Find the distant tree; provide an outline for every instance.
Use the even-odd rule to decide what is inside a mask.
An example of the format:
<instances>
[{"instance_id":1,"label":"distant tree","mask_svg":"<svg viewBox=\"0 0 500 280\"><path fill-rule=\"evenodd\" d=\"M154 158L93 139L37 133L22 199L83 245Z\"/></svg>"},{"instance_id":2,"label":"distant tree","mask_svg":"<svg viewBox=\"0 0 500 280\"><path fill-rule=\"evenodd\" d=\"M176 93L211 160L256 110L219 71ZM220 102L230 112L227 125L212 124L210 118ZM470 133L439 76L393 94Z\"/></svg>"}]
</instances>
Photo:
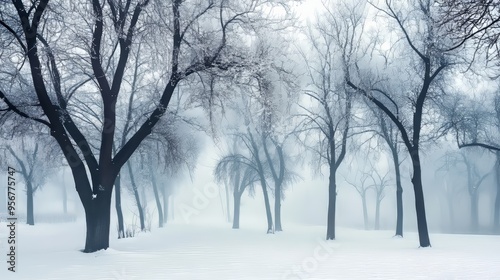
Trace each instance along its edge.
<instances>
[{"instance_id":1,"label":"distant tree","mask_svg":"<svg viewBox=\"0 0 500 280\"><path fill-rule=\"evenodd\" d=\"M214 171L215 180L219 182L224 182L232 188L233 194L233 222L232 229L239 229L240 225L240 219L241 199L244 191L250 189L251 193L255 187L254 185L261 179L257 173L258 170L252 160L241 154L236 149L238 145L233 145L232 151L227 155L223 156L218 162ZM233 137L234 144L238 139L237 137Z\"/></svg>"},{"instance_id":2,"label":"distant tree","mask_svg":"<svg viewBox=\"0 0 500 280\"><path fill-rule=\"evenodd\" d=\"M366 173L360 172L355 173L357 174L361 174L359 179L357 179L355 175L355 181L351 181L346 179L346 183L353 187L357 191L360 196L362 201L363 213L364 229L367 230L369 229L369 222L367 204L367 200L366 198L367 192L370 188L367 181L369 178Z\"/></svg>"},{"instance_id":3,"label":"distant tree","mask_svg":"<svg viewBox=\"0 0 500 280\"><path fill-rule=\"evenodd\" d=\"M375 109L373 106L369 106L377 122L377 135L384 140L388 147L391 155L394 167L394 175L396 183L396 231L395 236L403 236L403 192L400 167L402 159L400 159L401 155L399 132L394 123L388 118L384 112L379 109Z\"/></svg>"},{"instance_id":4,"label":"distant tree","mask_svg":"<svg viewBox=\"0 0 500 280\"><path fill-rule=\"evenodd\" d=\"M343 46L348 45L352 50L357 49L359 37L363 28L363 18L362 11L365 5L360 1L350 2L342 1L333 5L327 1L322 1L324 12L313 25L309 27L306 36L310 49L300 51L306 64L306 74L309 82L303 92L304 98L309 99L310 106L298 105L303 111L298 115L303 118L298 130L302 131L301 142L313 153L317 160L317 172L321 173L322 166L327 166L329 175L328 192L328 202L327 229L326 240L335 240L335 235L337 187L337 172L345 157L347 150L347 144L352 123L353 95L348 93L348 89L341 77L344 75L341 60L346 59L351 55ZM350 12L349 16L344 16Z\"/></svg>"},{"instance_id":5,"label":"distant tree","mask_svg":"<svg viewBox=\"0 0 500 280\"><path fill-rule=\"evenodd\" d=\"M489 97L480 99L457 94L452 98L443 103L441 112L445 115L446 121L449 125L451 133L455 139L459 148L480 148L485 149L494 154L498 165L500 161L498 157L500 153L500 95L496 89L492 94L484 94ZM495 203L493 210L493 227L495 232L500 232L500 183L497 182ZM495 173L498 178L500 170L496 168Z\"/></svg>"},{"instance_id":6,"label":"distant tree","mask_svg":"<svg viewBox=\"0 0 500 280\"><path fill-rule=\"evenodd\" d=\"M58 153L51 146L50 142L45 143L41 142L37 139L25 135L17 138L18 142L16 143L7 144L1 165L8 165L15 168L22 177L25 184L25 189L27 201L26 216L26 223L29 225L35 225L34 195L46 182L48 177L54 172L58 165L59 160L57 159ZM51 164L46 164L47 162L51 162Z\"/></svg>"},{"instance_id":7,"label":"distant tree","mask_svg":"<svg viewBox=\"0 0 500 280\"><path fill-rule=\"evenodd\" d=\"M382 175L376 167L370 164L372 166L371 171L368 175L373 183L369 186L375 191L376 196L375 215L375 222L374 229L379 231L380 227L380 208L382 200L385 198L385 192L386 188L389 184L389 177L388 179L389 171Z\"/></svg>"}]
</instances>

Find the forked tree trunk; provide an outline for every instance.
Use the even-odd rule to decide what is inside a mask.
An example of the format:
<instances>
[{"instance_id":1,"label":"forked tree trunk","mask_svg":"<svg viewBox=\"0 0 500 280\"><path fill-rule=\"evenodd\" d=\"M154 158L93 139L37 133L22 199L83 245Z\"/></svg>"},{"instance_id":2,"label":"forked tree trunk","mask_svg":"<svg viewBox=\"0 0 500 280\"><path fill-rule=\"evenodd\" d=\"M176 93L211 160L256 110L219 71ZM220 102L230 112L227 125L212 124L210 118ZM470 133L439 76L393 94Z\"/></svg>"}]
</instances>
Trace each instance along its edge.
<instances>
[{"instance_id":1,"label":"forked tree trunk","mask_svg":"<svg viewBox=\"0 0 500 280\"><path fill-rule=\"evenodd\" d=\"M234 202L233 219L233 223L232 228L235 229L239 229L240 214L240 210L241 196L236 189L233 193Z\"/></svg>"},{"instance_id":2,"label":"forked tree trunk","mask_svg":"<svg viewBox=\"0 0 500 280\"><path fill-rule=\"evenodd\" d=\"M332 165L330 168L329 187L329 202L328 206L327 229L327 235L326 239L329 240L334 240L335 238L335 225L336 203L336 177L335 170Z\"/></svg>"},{"instance_id":3,"label":"forked tree trunk","mask_svg":"<svg viewBox=\"0 0 500 280\"><path fill-rule=\"evenodd\" d=\"M399 236L403 237L403 190L401 182L401 176L400 171L399 158L397 150L391 147L391 151L392 153L395 171L396 183L396 196L397 208L396 231L395 236Z\"/></svg>"},{"instance_id":4,"label":"forked tree trunk","mask_svg":"<svg viewBox=\"0 0 500 280\"><path fill-rule=\"evenodd\" d=\"M125 236L124 226L123 215L121 205L121 177L119 173L117 177L115 180L115 209L117 214L118 226L118 239L126 237Z\"/></svg>"},{"instance_id":5,"label":"forked tree trunk","mask_svg":"<svg viewBox=\"0 0 500 280\"><path fill-rule=\"evenodd\" d=\"M420 247L431 247L428 231L425 209L422 181L421 178L422 174L421 169L421 165L419 156L418 149L411 149L410 152L414 172L412 180L413 188L414 188L415 202L417 221L417 226L419 235L419 239Z\"/></svg>"},{"instance_id":6,"label":"forked tree trunk","mask_svg":"<svg viewBox=\"0 0 500 280\"><path fill-rule=\"evenodd\" d=\"M33 190L33 186L31 181L28 177L26 180L27 192L27 224L30 225L34 225L34 214L33 195L34 191Z\"/></svg>"}]
</instances>

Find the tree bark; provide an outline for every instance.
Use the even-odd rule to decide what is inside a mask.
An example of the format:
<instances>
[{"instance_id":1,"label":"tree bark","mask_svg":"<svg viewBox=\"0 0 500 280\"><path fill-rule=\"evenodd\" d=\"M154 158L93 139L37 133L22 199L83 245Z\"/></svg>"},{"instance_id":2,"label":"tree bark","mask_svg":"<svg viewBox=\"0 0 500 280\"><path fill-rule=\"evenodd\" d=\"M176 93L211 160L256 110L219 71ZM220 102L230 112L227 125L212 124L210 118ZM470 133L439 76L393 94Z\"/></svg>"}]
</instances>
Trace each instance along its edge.
<instances>
[{"instance_id":1,"label":"tree bark","mask_svg":"<svg viewBox=\"0 0 500 280\"><path fill-rule=\"evenodd\" d=\"M118 226L118 239L126 237L125 236L124 226L123 215L121 205L121 176L119 173L115 180L115 209L117 214Z\"/></svg>"},{"instance_id":2,"label":"tree bark","mask_svg":"<svg viewBox=\"0 0 500 280\"><path fill-rule=\"evenodd\" d=\"M326 239L329 240L334 240L335 238L335 225L336 203L336 178L335 169L331 166L330 166L329 189L329 203L328 207L327 228L327 235Z\"/></svg>"},{"instance_id":3,"label":"tree bark","mask_svg":"<svg viewBox=\"0 0 500 280\"><path fill-rule=\"evenodd\" d=\"M414 172L412 182L414 188L415 202L417 220L417 224L418 230L420 247L431 247L428 231L425 209L422 181L421 178L422 174L421 170L421 166L418 149L413 148L410 152Z\"/></svg>"},{"instance_id":4,"label":"tree bark","mask_svg":"<svg viewBox=\"0 0 500 280\"><path fill-rule=\"evenodd\" d=\"M111 191L102 191L91 200L87 202L84 206L86 217L87 230L86 231L86 242L84 252L94 252L103 249L107 249L109 246L110 218L111 206ZM110 190L112 188L106 188Z\"/></svg>"},{"instance_id":5,"label":"tree bark","mask_svg":"<svg viewBox=\"0 0 500 280\"><path fill-rule=\"evenodd\" d=\"M134 195L134 196L138 210L140 222L141 231L144 231L145 229L144 216L143 207L142 207L138 191L137 186L135 181L134 176L130 162L129 160L127 163L128 168Z\"/></svg>"}]
</instances>

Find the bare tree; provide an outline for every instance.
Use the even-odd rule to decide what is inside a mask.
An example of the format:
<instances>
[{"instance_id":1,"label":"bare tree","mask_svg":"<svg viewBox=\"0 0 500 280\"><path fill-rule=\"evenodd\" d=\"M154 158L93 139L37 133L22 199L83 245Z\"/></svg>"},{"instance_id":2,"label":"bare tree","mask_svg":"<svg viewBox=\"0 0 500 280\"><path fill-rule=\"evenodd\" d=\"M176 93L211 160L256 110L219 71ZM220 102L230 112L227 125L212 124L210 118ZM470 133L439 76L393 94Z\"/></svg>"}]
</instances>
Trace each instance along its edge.
<instances>
[{"instance_id":1,"label":"bare tree","mask_svg":"<svg viewBox=\"0 0 500 280\"><path fill-rule=\"evenodd\" d=\"M385 198L385 190L389 183L389 177L388 179L389 172L386 172L383 176L376 167L374 167L372 163L369 164L372 166L371 171L368 175L373 183L369 186L375 191L376 196L375 217L375 222L374 229L379 231L380 227L380 208L382 200Z\"/></svg>"},{"instance_id":2,"label":"bare tree","mask_svg":"<svg viewBox=\"0 0 500 280\"><path fill-rule=\"evenodd\" d=\"M435 25L433 9L435 9L434 2L417 0L398 4L390 0L385 0L382 7L372 4L382 17L395 24L401 38L388 52L381 49L383 59L395 70L404 67L411 70L405 81L396 82L401 76L388 75L382 79L378 79L360 69L360 65L355 63L345 64L347 69L346 84L368 99L388 116L398 129L404 144L409 153L413 168L413 176L412 181L414 190L420 246L425 247L431 246L428 232L422 183L422 170L420 158L420 143L422 139L422 127L426 125L432 127L427 118L427 108L423 107L427 101L440 92L436 86L440 80L445 69L449 68L452 63L450 50L443 44L444 38L440 36L440 31ZM403 60L393 60L393 54L400 43L405 43L405 47L398 50L407 59L403 67ZM404 95L411 101L403 106ZM418 30L411 27L418 26Z\"/></svg>"},{"instance_id":3,"label":"bare tree","mask_svg":"<svg viewBox=\"0 0 500 280\"><path fill-rule=\"evenodd\" d=\"M328 1L323 1L324 14L308 31L307 38L311 48L308 52L309 56L302 50L302 55L307 67L307 75L310 82L304 92L304 97L309 98L316 107L299 105L305 113L299 114L303 119L299 130L303 131L303 144L317 156L319 174L322 166L328 167L329 181L329 199L326 240L335 240L335 222L337 187L337 172L346 155L349 132L351 125L353 96L349 93L342 79L344 69L337 65L342 65L342 61L350 60L353 52L357 51L360 45L358 41L364 27L363 18L364 3L360 1L348 2L341 2L335 7L331 6Z\"/></svg>"},{"instance_id":4,"label":"bare tree","mask_svg":"<svg viewBox=\"0 0 500 280\"><path fill-rule=\"evenodd\" d=\"M369 229L369 222L367 206L367 202L366 198L367 192L370 188L367 181L369 178L366 173L362 173L358 172L357 174L361 174L359 180L350 181L346 179L344 180L357 191L361 198L362 202L363 211L364 229L367 230Z\"/></svg>"},{"instance_id":5,"label":"bare tree","mask_svg":"<svg viewBox=\"0 0 500 280\"><path fill-rule=\"evenodd\" d=\"M493 99L484 99L472 98L458 94L454 95L452 99L442 103L441 110L449 124L450 128L459 148L480 148L485 149L493 153L497 160L497 166L500 159L498 158L500 151L500 95L497 88L493 94L483 96L489 96ZM493 225L494 231L500 231L500 184L497 183L495 203L493 211ZM500 176L499 170L495 170L496 176Z\"/></svg>"},{"instance_id":6,"label":"bare tree","mask_svg":"<svg viewBox=\"0 0 500 280\"><path fill-rule=\"evenodd\" d=\"M0 97L9 110L46 126L59 145L71 168L76 188L85 210L87 228L85 252L92 252L109 247L109 232L111 196L117 174L141 143L151 132L166 111L177 85L195 79L194 74L210 70L225 71L240 71L250 65L256 65L260 63L245 55L245 41L241 35L249 28L271 29L282 24L282 18L271 18L268 9L285 7L284 13L273 13L273 17L286 14L286 1L209 1L205 3L178 0L170 2L144 0L140 1L92 1L90 6L85 3L63 3L59 6L50 6L48 0L26 3L20 0L16 0L11 3L1 2L2 15L0 21L4 35L8 34L16 44L16 52L27 59L27 64L23 66L24 61L19 61L18 66L29 73L36 95L37 105L43 112L43 116L31 114L18 107L12 93L4 89L0 90ZM113 153L117 122L117 106L121 92L126 91L124 84L131 60L130 53L137 48L137 39L147 41L153 56L156 47L160 59L151 59L150 68L155 69L148 82L158 82L163 84L163 89L156 95L149 114L138 119L138 129L133 132L122 148ZM94 150L70 111L67 98L60 89L75 81L60 78L71 74L68 68L83 69L84 80L90 76L102 102L101 133L98 148ZM63 49L69 44L75 44L66 54L71 52L70 60L62 55L51 56L40 49L45 39L51 49ZM64 28L60 29L54 27L61 19L65 19ZM46 78L49 74L53 78L51 85ZM41 60L46 58L49 62L46 67ZM110 59L117 63L107 63Z\"/></svg>"},{"instance_id":7,"label":"bare tree","mask_svg":"<svg viewBox=\"0 0 500 280\"><path fill-rule=\"evenodd\" d=\"M40 142L35 138L25 135L18 138L19 142L10 144L5 147L4 156L0 163L1 165L14 164L24 180L27 201L26 210L26 223L29 225L35 225L34 194L46 183L47 179L54 171L58 167L57 152L53 149L51 149L51 143ZM47 162L51 162L51 164L46 164Z\"/></svg>"},{"instance_id":8,"label":"bare tree","mask_svg":"<svg viewBox=\"0 0 500 280\"><path fill-rule=\"evenodd\" d=\"M230 154L222 157L218 162L214 171L214 175L218 183L222 181L231 186L233 193L233 222L232 229L239 229L240 225L240 220L241 198L244 192L247 188L254 189L254 184L260 180L257 170L258 170L252 160L241 154L236 151L236 142L238 138L234 136L233 141L234 141L233 150Z\"/></svg>"}]
</instances>

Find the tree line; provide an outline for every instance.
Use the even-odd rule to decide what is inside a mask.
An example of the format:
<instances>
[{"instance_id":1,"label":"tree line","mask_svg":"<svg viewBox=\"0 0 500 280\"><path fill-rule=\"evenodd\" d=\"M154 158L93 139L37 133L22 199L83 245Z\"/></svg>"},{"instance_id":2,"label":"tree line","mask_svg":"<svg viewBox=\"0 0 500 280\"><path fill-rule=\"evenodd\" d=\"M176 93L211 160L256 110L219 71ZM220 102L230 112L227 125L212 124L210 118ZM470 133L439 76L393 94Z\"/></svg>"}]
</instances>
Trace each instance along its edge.
<instances>
[{"instance_id":1,"label":"tree line","mask_svg":"<svg viewBox=\"0 0 500 280\"><path fill-rule=\"evenodd\" d=\"M413 0L402 3L390 0L370 1L318 1L316 14L306 21L299 15L300 1L274 0L224 0L194 1L116 0L75 2L31 1L12 0L0 2L0 38L1 50L0 108L1 136L6 139L16 139L16 145L2 144L3 158L15 159L26 184L28 203L28 223L33 224L33 194L43 183L48 170L41 167L48 158L69 168L86 217L85 253L109 248L111 205L114 190L119 238L126 236L121 207L121 186L125 175L136 204L142 231L146 227L139 185L151 184L161 228L166 218L171 177L185 167L191 171L196 164L197 140L192 134L201 130L226 147L215 167L214 178L233 192L233 228L238 228L242 193L260 188L264 200L268 233L282 230L281 203L288 187L301 178L293 167L307 161L315 173L328 176L328 201L326 239L335 239L339 170L353 151L378 140L392 158L396 197L396 235L403 236L403 210L401 164L405 160L411 163L413 189L420 247L430 246L422 179L422 154L439 141L448 141L465 150L474 146L494 152L497 158L496 173L498 178L498 110L497 61L498 1ZM360 181L350 182L364 200L368 186L376 191L378 210L390 180L376 165L360 174ZM445 169L463 162L466 168L473 220L477 221L477 190L485 178L463 153L447 163ZM477 97L457 77L470 82L489 84ZM498 188L494 210L495 228L499 225L500 194ZM378 152L370 147L368 153Z\"/></svg>"}]
</instances>

